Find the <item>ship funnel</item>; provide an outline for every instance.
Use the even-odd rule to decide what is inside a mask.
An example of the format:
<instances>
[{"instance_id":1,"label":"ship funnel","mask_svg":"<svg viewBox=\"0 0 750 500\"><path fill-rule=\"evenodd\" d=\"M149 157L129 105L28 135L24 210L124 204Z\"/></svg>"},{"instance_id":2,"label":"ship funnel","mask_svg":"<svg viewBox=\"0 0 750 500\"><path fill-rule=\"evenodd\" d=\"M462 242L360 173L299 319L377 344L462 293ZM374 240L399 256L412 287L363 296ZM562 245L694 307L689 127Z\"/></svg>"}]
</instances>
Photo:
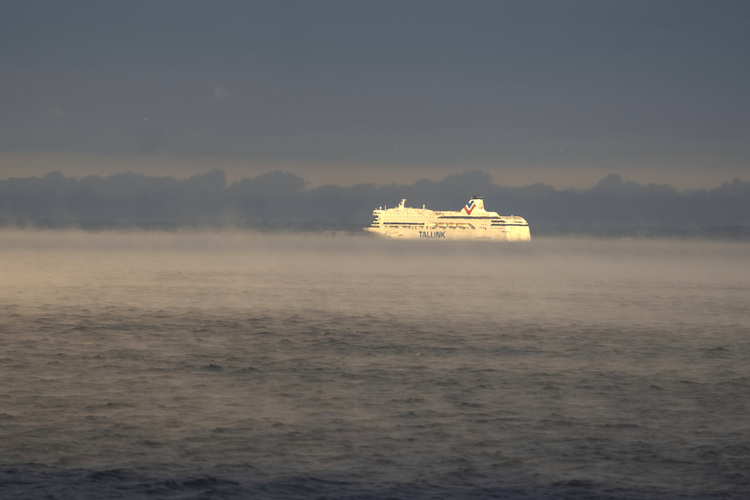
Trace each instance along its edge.
<instances>
[{"instance_id":1,"label":"ship funnel","mask_svg":"<svg viewBox=\"0 0 750 500\"><path fill-rule=\"evenodd\" d=\"M468 203L467 203L463 209L463 212L468 215L472 215L475 210L478 212L485 212L482 196L476 196L472 196Z\"/></svg>"}]
</instances>

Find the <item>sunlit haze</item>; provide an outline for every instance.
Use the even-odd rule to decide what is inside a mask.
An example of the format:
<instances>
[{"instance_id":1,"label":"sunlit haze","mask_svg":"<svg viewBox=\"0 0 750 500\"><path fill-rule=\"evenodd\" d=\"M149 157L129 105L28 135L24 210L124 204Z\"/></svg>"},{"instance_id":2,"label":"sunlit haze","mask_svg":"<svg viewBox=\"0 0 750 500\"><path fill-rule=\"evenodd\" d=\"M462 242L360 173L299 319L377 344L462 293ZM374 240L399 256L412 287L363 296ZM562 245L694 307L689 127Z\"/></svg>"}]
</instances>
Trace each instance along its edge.
<instances>
[{"instance_id":1,"label":"sunlit haze","mask_svg":"<svg viewBox=\"0 0 750 500\"><path fill-rule=\"evenodd\" d=\"M0 496L11 498L297 498L498 498L623 500L635 498L745 498L750 450L746 447L750 350L747 342L750 245L741 242L539 238L523 244L376 240L365 235L301 234L268 235L250 231L43 231L0 229L0 327L2 406L0 434Z\"/></svg>"}]
</instances>

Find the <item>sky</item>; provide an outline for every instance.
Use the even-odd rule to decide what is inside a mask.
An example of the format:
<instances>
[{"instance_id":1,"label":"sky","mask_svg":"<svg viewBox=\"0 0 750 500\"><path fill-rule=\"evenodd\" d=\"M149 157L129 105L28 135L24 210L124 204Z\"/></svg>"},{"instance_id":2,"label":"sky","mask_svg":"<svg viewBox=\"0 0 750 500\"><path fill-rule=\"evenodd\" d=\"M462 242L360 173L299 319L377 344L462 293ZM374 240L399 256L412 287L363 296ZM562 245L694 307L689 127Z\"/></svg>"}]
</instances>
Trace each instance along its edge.
<instances>
[{"instance_id":1,"label":"sky","mask_svg":"<svg viewBox=\"0 0 750 500\"><path fill-rule=\"evenodd\" d=\"M301 176L311 184L410 183L422 178L438 179L472 169L488 172L497 185L522 186L541 182L559 188L587 188L611 173L639 183L667 183L681 189L712 188L736 177L750 181L750 5L745 1L537 1L347 0L337 1L60 1L6 0L0 4L0 178L36 176L59 170L66 176L105 175L127 172L184 178L219 167L232 180L278 170Z\"/></svg>"}]
</instances>

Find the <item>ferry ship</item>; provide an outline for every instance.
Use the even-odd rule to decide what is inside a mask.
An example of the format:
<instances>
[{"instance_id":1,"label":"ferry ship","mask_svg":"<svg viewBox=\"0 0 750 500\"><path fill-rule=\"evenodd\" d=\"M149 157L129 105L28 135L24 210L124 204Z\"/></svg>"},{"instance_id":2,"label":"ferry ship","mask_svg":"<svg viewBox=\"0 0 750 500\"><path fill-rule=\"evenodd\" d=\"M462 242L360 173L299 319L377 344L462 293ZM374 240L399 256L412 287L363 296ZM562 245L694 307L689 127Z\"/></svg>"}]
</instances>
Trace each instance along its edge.
<instances>
[{"instance_id":1,"label":"ferry ship","mask_svg":"<svg viewBox=\"0 0 750 500\"><path fill-rule=\"evenodd\" d=\"M516 215L503 216L485 210L482 196L473 196L460 211L435 211L424 208L414 208L405 206L407 200L403 198L398 206L390 209L381 207L373 211L374 220L369 227L364 228L365 231L392 238L419 239L481 239L505 241L530 241L529 225L525 219Z\"/></svg>"}]
</instances>

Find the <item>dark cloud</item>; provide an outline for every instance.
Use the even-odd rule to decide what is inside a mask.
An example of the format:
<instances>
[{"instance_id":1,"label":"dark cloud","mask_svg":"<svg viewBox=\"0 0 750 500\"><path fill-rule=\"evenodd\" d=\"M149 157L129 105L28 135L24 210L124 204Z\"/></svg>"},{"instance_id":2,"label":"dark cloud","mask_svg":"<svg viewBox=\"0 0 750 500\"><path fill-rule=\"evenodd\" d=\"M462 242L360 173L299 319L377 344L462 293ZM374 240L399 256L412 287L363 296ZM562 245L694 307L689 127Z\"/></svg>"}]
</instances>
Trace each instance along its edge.
<instances>
[{"instance_id":1,"label":"dark cloud","mask_svg":"<svg viewBox=\"0 0 750 500\"><path fill-rule=\"evenodd\" d=\"M651 2L533 1L521 2L386 1L260 2L5 2L0 8L0 151L92 153L114 156L157 153L176 158L233 157L252 163L267 161L338 165L349 169L398 164L403 169L452 166L457 168L503 166L537 169L542 180L546 169L602 169L602 176L614 165L620 172L669 171L678 176L716 166L742 177L750 151L750 69L745 52L750 43L750 7L746 2L660 1ZM389 181L368 170L374 182Z\"/></svg>"},{"instance_id":2,"label":"dark cloud","mask_svg":"<svg viewBox=\"0 0 750 500\"><path fill-rule=\"evenodd\" d=\"M138 174L120 174L107 177L91 176L79 179L65 177L58 172L39 177L0 180L0 222L4 224L62 224L66 223L139 224L159 223L174 226L197 224L290 227L306 229L345 227L356 230L370 223L372 209L381 206L394 206L405 197L413 207L424 205L437 210L459 209L472 194L483 194L488 210L524 216L535 230L611 228L690 229L726 227L747 228L750 224L750 183L736 179L712 190L679 191L668 185L644 185L624 180L618 175L607 176L593 188L582 190L561 190L542 184L514 188L494 184L486 172L469 171L436 181L424 179L409 185L390 185L360 184L348 187L330 185L312 188L299 176L277 171L228 183L224 172L215 170L179 181L171 177L155 177Z\"/></svg>"},{"instance_id":3,"label":"dark cloud","mask_svg":"<svg viewBox=\"0 0 750 500\"><path fill-rule=\"evenodd\" d=\"M166 132L159 126L151 124L147 124L140 128L138 132L138 146L143 152L152 153L162 150L166 142Z\"/></svg>"}]
</instances>

